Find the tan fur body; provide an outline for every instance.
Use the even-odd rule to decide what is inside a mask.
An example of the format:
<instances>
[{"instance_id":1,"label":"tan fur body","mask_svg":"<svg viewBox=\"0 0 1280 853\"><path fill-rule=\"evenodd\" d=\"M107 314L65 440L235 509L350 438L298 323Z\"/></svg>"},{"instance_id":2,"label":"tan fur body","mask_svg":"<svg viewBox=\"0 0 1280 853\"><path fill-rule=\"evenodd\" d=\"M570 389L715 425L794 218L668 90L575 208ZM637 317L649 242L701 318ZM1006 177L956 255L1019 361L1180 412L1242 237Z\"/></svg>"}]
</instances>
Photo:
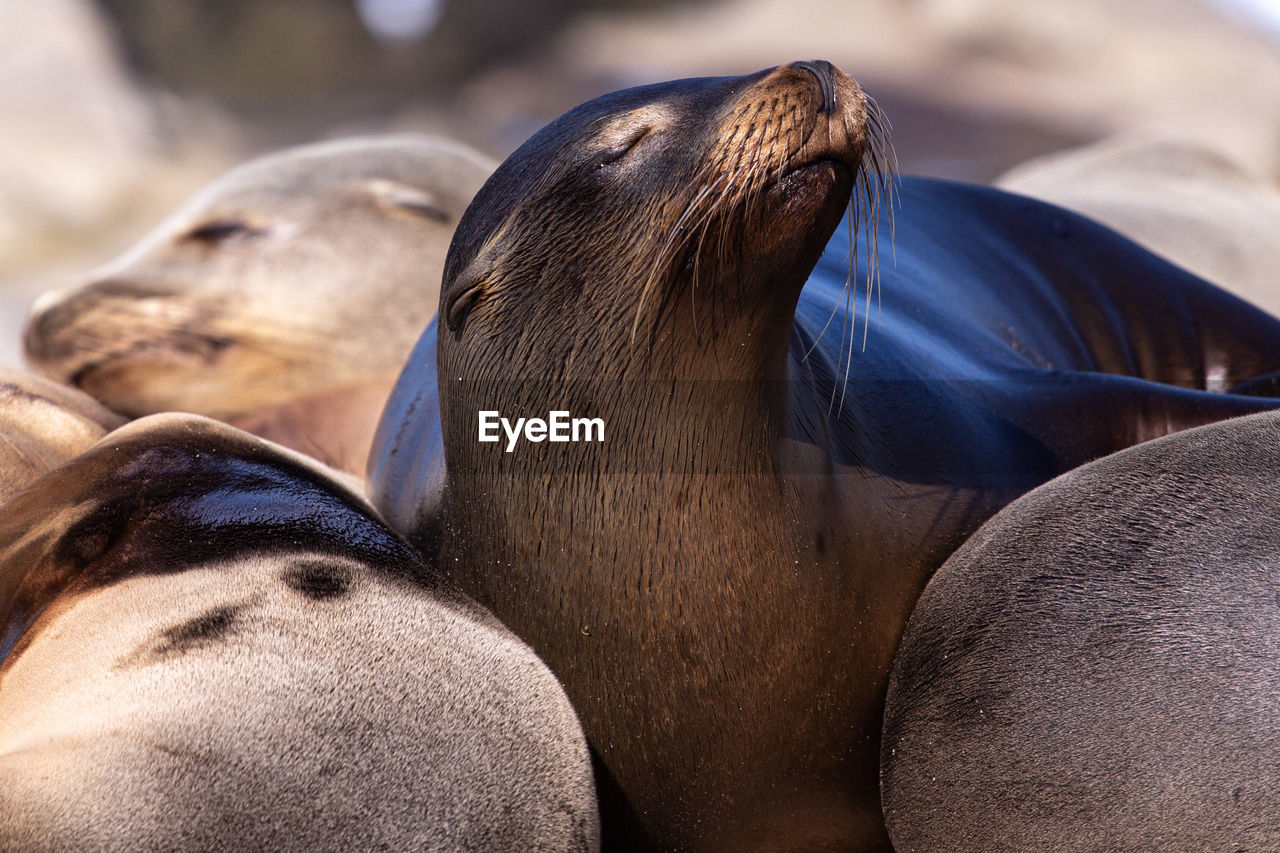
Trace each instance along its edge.
<instances>
[{"instance_id":1,"label":"tan fur body","mask_svg":"<svg viewBox=\"0 0 1280 853\"><path fill-rule=\"evenodd\" d=\"M242 849L594 850L597 832L591 768L578 722L553 675L524 644L475 603L457 593L380 523L364 501L305 458L205 418L159 414L122 427L79 456L30 483L0 510L0 843L4 850Z\"/></svg>"},{"instance_id":2,"label":"tan fur body","mask_svg":"<svg viewBox=\"0 0 1280 853\"><path fill-rule=\"evenodd\" d=\"M0 505L33 480L84 451L112 429L122 425L126 420L98 404L82 392L16 369L0 366Z\"/></svg>"},{"instance_id":3,"label":"tan fur body","mask_svg":"<svg viewBox=\"0 0 1280 853\"><path fill-rule=\"evenodd\" d=\"M1252 174L1213 149L1185 141L1122 137L1026 162L996 180L1001 188L1050 201L1097 219L1185 268L1280 317L1280 184L1273 178Z\"/></svg>"}]
</instances>

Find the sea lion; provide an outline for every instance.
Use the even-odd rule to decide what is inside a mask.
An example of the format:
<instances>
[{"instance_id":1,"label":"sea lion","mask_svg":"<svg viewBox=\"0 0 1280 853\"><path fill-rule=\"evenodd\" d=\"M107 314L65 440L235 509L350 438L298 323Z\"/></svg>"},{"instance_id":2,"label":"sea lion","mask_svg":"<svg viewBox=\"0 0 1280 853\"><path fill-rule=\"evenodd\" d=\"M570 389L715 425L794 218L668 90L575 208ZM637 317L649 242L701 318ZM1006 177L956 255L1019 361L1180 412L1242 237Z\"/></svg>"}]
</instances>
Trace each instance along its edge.
<instances>
[{"instance_id":1,"label":"sea lion","mask_svg":"<svg viewBox=\"0 0 1280 853\"><path fill-rule=\"evenodd\" d=\"M1222 153L1191 141L1125 136L1029 161L999 177L994 185L1061 205L1100 221L1198 275L1275 314L1280 314L1280 284L1275 271L1280 268L1280 248L1275 237L1280 231L1280 184L1264 175L1251 173Z\"/></svg>"},{"instance_id":2,"label":"sea lion","mask_svg":"<svg viewBox=\"0 0 1280 853\"><path fill-rule=\"evenodd\" d=\"M243 164L214 182L120 258L89 275L86 283L40 298L24 331L25 358L32 367L52 378L78 386L113 409L133 417L164 411L188 411L242 424L259 434L362 477L378 413L412 344L434 311L444 256L458 216L494 166L487 158L455 142L433 138L388 137L350 139L296 147Z\"/></svg>"},{"instance_id":3,"label":"sea lion","mask_svg":"<svg viewBox=\"0 0 1280 853\"><path fill-rule=\"evenodd\" d=\"M585 741L567 698L546 666L491 615L458 592L377 519L370 506L305 458L203 417L169 414L134 421L29 485L0 509L0 846L7 850L162 849L376 849L594 850L599 845L594 789Z\"/></svg>"},{"instance_id":4,"label":"sea lion","mask_svg":"<svg viewBox=\"0 0 1280 853\"><path fill-rule=\"evenodd\" d=\"M888 845L878 804L878 738L890 660L912 604L933 570L988 517L1019 494L1080 463L1147 438L1277 403L1210 392L1280 366L1280 323L1106 229L1062 209L987 188L904 179L894 225L862 216L857 226L897 259L882 266L883 297L868 330L851 328L850 235L837 225L854 189L868 186L866 163L878 160L874 110L852 78L820 61L736 77L684 80L613 93L574 109L533 136L494 173L462 217L447 261L437 328L427 329L390 399L370 458L374 504L423 549L439 536L440 565L535 648L562 680L597 754L606 846L657 849L883 849ZM559 410L605 422L604 443L480 443L478 412L540 418ZM869 280L864 252L855 280Z\"/></svg>"},{"instance_id":5,"label":"sea lion","mask_svg":"<svg viewBox=\"0 0 1280 853\"><path fill-rule=\"evenodd\" d=\"M110 431L122 425L125 419L101 406L82 392L29 373L0 365L0 505L33 480L85 451Z\"/></svg>"},{"instance_id":6,"label":"sea lion","mask_svg":"<svg viewBox=\"0 0 1280 853\"><path fill-rule=\"evenodd\" d=\"M886 708L883 748L883 793L888 824L897 851L1128 851L1280 849L1280 778L1274 757L1280 753L1280 540L1280 413L1262 413L1180 433L1118 453L1070 472L1020 498L984 525L932 578L911 617L895 662Z\"/></svg>"}]
</instances>

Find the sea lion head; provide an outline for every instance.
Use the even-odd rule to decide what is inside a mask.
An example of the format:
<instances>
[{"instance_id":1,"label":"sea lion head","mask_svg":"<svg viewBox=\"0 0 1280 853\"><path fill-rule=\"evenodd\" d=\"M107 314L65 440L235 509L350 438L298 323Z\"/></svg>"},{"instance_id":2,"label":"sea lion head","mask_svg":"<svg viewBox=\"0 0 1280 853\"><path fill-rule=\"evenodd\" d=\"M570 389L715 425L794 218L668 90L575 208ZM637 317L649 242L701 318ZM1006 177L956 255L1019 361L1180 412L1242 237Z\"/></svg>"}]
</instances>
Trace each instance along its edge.
<instances>
[{"instance_id":1,"label":"sea lion head","mask_svg":"<svg viewBox=\"0 0 1280 853\"><path fill-rule=\"evenodd\" d=\"M134 416L177 409L227 419L287 399L397 369L434 310L440 270L457 218L493 167L485 157L446 140L390 137L341 140L285 150L242 165L211 184L127 253L69 289L41 298L23 335L26 360L46 376L78 386L117 411Z\"/></svg>"},{"instance_id":2,"label":"sea lion head","mask_svg":"<svg viewBox=\"0 0 1280 853\"><path fill-rule=\"evenodd\" d=\"M498 168L463 216L447 261L441 298L442 358L481 359L514 373L555 379L576 376L671 374L723 378L758 375L762 355L782 352L794 306L807 277L866 171L864 155L877 149L878 112L853 79L824 61L796 63L740 77L687 79L615 92L577 107L540 131ZM732 350L749 335L764 346L749 347L754 358ZM498 334L499 329L537 330Z\"/></svg>"}]
</instances>

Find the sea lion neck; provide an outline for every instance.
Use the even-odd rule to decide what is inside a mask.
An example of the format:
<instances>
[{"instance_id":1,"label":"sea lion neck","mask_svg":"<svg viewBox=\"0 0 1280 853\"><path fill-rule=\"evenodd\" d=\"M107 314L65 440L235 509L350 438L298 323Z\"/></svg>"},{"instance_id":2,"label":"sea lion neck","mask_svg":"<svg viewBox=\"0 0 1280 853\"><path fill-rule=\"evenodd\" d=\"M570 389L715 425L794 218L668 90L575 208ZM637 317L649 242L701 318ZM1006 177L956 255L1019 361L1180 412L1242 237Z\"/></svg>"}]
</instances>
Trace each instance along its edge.
<instances>
[{"instance_id":1,"label":"sea lion neck","mask_svg":"<svg viewBox=\"0 0 1280 853\"><path fill-rule=\"evenodd\" d=\"M576 109L542 131L498 169L459 223L442 286L435 362L445 479L437 527L418 544L439 549L440 566L530 643L564 682L603 763L640 816L677 815L709 840L742 832L706 804L725 800L790 811L794 795L806 810L849 812L840 780L873 760L872 746L847 747L845 731L871 730L875 696L847 688L853 672L887 672L889 647L860 614L876 610L879 592L860 568L881 558L855 550L865 512L852 524L831 464L795 438L792 358L794 315L805 283L859 184L871 136L867 99L848 75L816 61L742 77L685 81L621 93ZM837 748L800 752L768 750L789 737L776 729L744 739L731 733L735 711L743 719L810 719ZM759 668L780 683L766 706L739 704L740 684ZM719 849L681 837L662 817L647 821L657 849ZM813 619L798 633L779 608L760 609L755 590L766 587ZM650 667L677 674L679 699L647 695ZM552 439L556 418L563 427L598 422L600 440ZM666 705L693 708L690 720L649 716L644 707ZM664 797L647 776L678 773L682 790ZM814 653L818 646L855 650L849 663ZM769 765L769 780L745 777L738 768ZM879 817L870 809L855 819L876 836ZM711 732L698 740L695 757L682 731ZM622 671L610 662L634 657L645 663ZM810 694L833 697L816 716ZM874 802L873 785L858 800Z\"/></svg>"}]
</instances>

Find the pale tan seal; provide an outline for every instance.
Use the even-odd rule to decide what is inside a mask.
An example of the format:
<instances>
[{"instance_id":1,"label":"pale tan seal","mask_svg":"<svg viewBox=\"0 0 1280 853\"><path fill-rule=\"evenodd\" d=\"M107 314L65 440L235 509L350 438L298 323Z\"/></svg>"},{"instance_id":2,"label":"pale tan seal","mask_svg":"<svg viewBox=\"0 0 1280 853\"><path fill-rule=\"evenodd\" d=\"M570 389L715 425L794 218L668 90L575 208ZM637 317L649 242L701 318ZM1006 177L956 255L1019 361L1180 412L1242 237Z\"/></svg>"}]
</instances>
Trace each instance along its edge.
<instances>
[{"instance_id":1,"label":"pale tan seal","mask_svg":"<svg viewBox=\"0 0 1280 853\"><path fill-rule=\"evenodd\" d=\"M162 411L186 411L246 424L266 437L316 456L340 469L361 474L380 406L415 339L434 312L445 254L458 217L493 167L490 161L467 147L441 139L392 137L341 140L289 149L240 166L209 186L120 258L88 276L85 283L38 300L24 334L25 357L36 370L79 387L113 409L134 417ZM292 405L301 400L304 417Z\"/></svg>"},{"instance_id":2,"label":"pale tan seal","mask_svg":"<svg viewBox=\"0 0 1280 853\"><path fill-rule=\"evenodd\" d=\"M440 577L379 521L368 504L306 458L200 416L169 414L140 419L113 432L86 452L31 483L0 510L0 846L7 851L161 849L595 850L598 833L592 773L580 725L555 677L525 644Z\"/></svg>"}]
</instances>

